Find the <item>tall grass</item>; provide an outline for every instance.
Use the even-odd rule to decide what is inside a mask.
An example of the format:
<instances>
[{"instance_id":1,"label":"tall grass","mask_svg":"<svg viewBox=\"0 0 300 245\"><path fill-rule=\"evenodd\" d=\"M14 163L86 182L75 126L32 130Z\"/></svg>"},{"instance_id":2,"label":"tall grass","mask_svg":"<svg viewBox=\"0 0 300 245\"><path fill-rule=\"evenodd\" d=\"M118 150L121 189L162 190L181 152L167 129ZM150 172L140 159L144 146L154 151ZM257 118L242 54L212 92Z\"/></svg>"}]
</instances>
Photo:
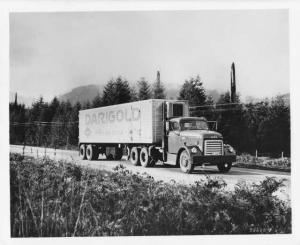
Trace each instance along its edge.
<instances>
[{"instance_id":1,"label":"tall grass","mask_svg":"<svg viewBox=\"0 0 300 245\"><path fill-rule=\"evenodd\" d=\"M72 163L58 162L48 159L38 160L21 156L13 153L10 157L11 218L11 237L96 236L151 235L211 234L244 234L261 233L270 234L291 232L291 208L272 194L283 184L283 180L278 181L273 178L267 178L259 184L247 185L243 183L236 186L234 192L225 191L226 183L219 179L213 179L209 177L204 181L197 182L193 185L187 186L174 183L169 184L157 181L147 174L138 174L132 173L120 165L111 173L79 167Z\"/></svg>"}]
</instances>

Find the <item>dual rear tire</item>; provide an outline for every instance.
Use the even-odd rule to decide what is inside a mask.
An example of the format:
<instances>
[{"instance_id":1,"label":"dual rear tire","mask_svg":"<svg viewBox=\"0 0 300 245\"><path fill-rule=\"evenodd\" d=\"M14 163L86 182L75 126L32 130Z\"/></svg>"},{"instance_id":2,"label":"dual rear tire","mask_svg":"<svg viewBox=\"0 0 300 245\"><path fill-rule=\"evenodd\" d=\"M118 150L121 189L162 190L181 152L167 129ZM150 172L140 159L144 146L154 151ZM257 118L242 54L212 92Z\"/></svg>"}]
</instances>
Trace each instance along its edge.
<instances>
[{"instance_id":1,"label":"dual rear tire","mask_svg":"<svg viewBox=\"0 0 300 245\"><path fill-rule=\"evenodd\" d=\"M88 145L82 144L80 146L79 153L81 160L97 160L99 156L99 151L97 147L93 145L89 144Z\"/></svg>"},{"instance_id":2,"label":"dual rear tire","mask_svg":"<svg viewBox=\"0 0 300 245\"><path fill-rule=\"evenodd\" d=\"M136 166L151 167L155 165L155 160L149 155L149 151L148 147L144 147L140 148L136 147L132 147L130 150L127 146L126 152L127 150L128 157L132 164ZM82 144L80 145L79 154L81 159L84 160L97 160L99 156L99 151L97 147L92 145L93 144L84 145L86 144ZM111 154L106 154L106 158L109 160L119 160L122 158L123 154L123 149L121 148L116 148L115 157Z\"/></svg>"},{"instance_id":3,"label":"dual rear tire","mask_svg":"<svg viewBox=\"0 0 300 245\"><path fill-rule=\"evenodd\" d=\"M131 163L135 166L139 166L140 165L144 167L150 167L154 166L155 162L153 158L149 155L149 151L148 147L142 147L141 149L137 147L132 147L130 151L130 159Z\"/></svg>"},{"instance_id":4,"label":"dual rear tire","mask_svg":"<svg viewBox=\"0 0 300 245\"><path fill-rule=\"evenodd\" d=\"M87 160L97 160L99 156L99 152L97 147L90 144L88 146L87 144L86 151L86 156Z\"/></svg>"},{"instance_id":5,"label":"dual rear tire","mask_svg":"<svg viewBox=\"0 0 300 245\"><path fill-rule=\"evenodd\" d=\"M100 152L98 146L90 144L81 144L79 150L79 155L81 160L97 160L99 157ZM113 154L109 153L105 153L107 159L110 160L119 160L122 158L123 154L123 148L121 147L116 147L115 149L115 153ZM102 151L101 153L103 153Z\"/></svg>"},{"instance_id":6,"label":"dual rear tire","mask_svg":"<svg viewBox=\"0 0 300 245\"><path fill-rule=\"evenodd\" d=\"M86 160L87 159L86 156L86 147L83 143L82 145L81 143L79 151L79 155L81 160Z\"/></svg>"}]
</instances>

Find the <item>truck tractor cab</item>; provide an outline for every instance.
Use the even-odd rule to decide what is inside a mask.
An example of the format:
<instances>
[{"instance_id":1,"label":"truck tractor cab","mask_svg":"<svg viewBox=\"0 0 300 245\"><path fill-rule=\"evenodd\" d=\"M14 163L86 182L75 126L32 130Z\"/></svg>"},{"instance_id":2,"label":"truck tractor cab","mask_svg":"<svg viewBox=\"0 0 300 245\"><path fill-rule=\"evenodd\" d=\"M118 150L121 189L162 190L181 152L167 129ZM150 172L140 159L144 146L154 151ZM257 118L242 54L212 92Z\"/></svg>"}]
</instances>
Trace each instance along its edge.
<instances>
[{"instance_id":1,"label":"truck tractor cab","mask_svg":"<svg viewBox=\"0 0 300 245\"><path fill-rule=\"evenodd\" d=\"M228 172L231 168L232 162L236 161L236 154L234 149L229 145L223 143L223 138L221 134L215 131L210 131L206 118L202 117L195 117L184 116L180 117L171 117L165 121L166 135L165 139L166 157L165 156L166 163L174 163L180 166L181 170L186 173L191 173L195 166L210 165L216 165L220 172Z\"/></svg>"}]
</instances>

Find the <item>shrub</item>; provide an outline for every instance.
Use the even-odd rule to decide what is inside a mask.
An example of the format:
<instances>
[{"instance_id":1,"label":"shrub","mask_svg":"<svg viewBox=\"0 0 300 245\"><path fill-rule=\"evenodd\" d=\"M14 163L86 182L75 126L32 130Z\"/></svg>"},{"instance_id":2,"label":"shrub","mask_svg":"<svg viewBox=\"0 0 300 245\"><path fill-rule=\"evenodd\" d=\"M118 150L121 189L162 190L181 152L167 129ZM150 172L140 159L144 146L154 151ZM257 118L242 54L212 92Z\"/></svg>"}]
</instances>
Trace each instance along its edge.
<instances>
[{"instance_id":1,"label":"shrub","mask_svg":"<svg viewBox=\"0 0 300 245\"><path fill-rule=\"evenodd\" d=\"M192 185L181 185L175 182L167 183L156 181L150 176L146 174L132 173L121 165L115 168L113 172L106 172L79 167L74 164L63 162L57 162L46 158L41 160L26 157L22 159L19 155L11 155L10 167L11 213L11 237L89 236L149 235L214 234L291 233L291 208L272 194L283 185L283 180L279 181L273 178L267 178L259 184L248 185L244 183L239 183L232 192L226 191L226 184L223 180L209 177Z\"/></svg>"},{"instance_id":2,"label":"shrub","mask_svg":"<svg viewBox=\"0 0 300 245\"><path fill-rule=\"evenodd\" d=\"M257 168L268 169L281 170L290 171L291 167L291 159L289 158L275 158L277 159L269 158L265 158L252 156L248 154L243 154L237 157L237 162L234 166L245 167L253 167Z\"/></svg>"}]
</instances>

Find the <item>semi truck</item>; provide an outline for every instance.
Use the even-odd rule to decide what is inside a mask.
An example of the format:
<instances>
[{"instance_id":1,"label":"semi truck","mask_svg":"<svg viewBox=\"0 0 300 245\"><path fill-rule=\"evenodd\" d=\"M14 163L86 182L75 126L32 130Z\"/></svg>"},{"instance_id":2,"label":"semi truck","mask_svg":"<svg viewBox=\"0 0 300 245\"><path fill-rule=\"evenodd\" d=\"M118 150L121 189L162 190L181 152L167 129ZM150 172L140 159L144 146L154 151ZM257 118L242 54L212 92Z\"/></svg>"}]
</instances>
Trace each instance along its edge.
<instances>
[{"instance_id":1,"label":"semi truck","mask_svg":"<svg viewBox=\"0 0 300 245\"><path fill-rule=\"evenodd\" d=\"M124 156L134 165L140 165L144 167L153 167L159 160L164 164L179 166L184 173L191 173L195 166L213 165L217 166L220 172L228 172L231 168L233 162L236 161L236 153L233 147L224 143L222 135L215 131L210 130L206 118L202 117L191 117L189 114L189 108L188 101L180 100L151 99L147 100L83 110L79 111L79 154L81 159L94 160L98 159L100 154L104 154L108 160L119 160Z\"/></svg>"}]
</instances>

